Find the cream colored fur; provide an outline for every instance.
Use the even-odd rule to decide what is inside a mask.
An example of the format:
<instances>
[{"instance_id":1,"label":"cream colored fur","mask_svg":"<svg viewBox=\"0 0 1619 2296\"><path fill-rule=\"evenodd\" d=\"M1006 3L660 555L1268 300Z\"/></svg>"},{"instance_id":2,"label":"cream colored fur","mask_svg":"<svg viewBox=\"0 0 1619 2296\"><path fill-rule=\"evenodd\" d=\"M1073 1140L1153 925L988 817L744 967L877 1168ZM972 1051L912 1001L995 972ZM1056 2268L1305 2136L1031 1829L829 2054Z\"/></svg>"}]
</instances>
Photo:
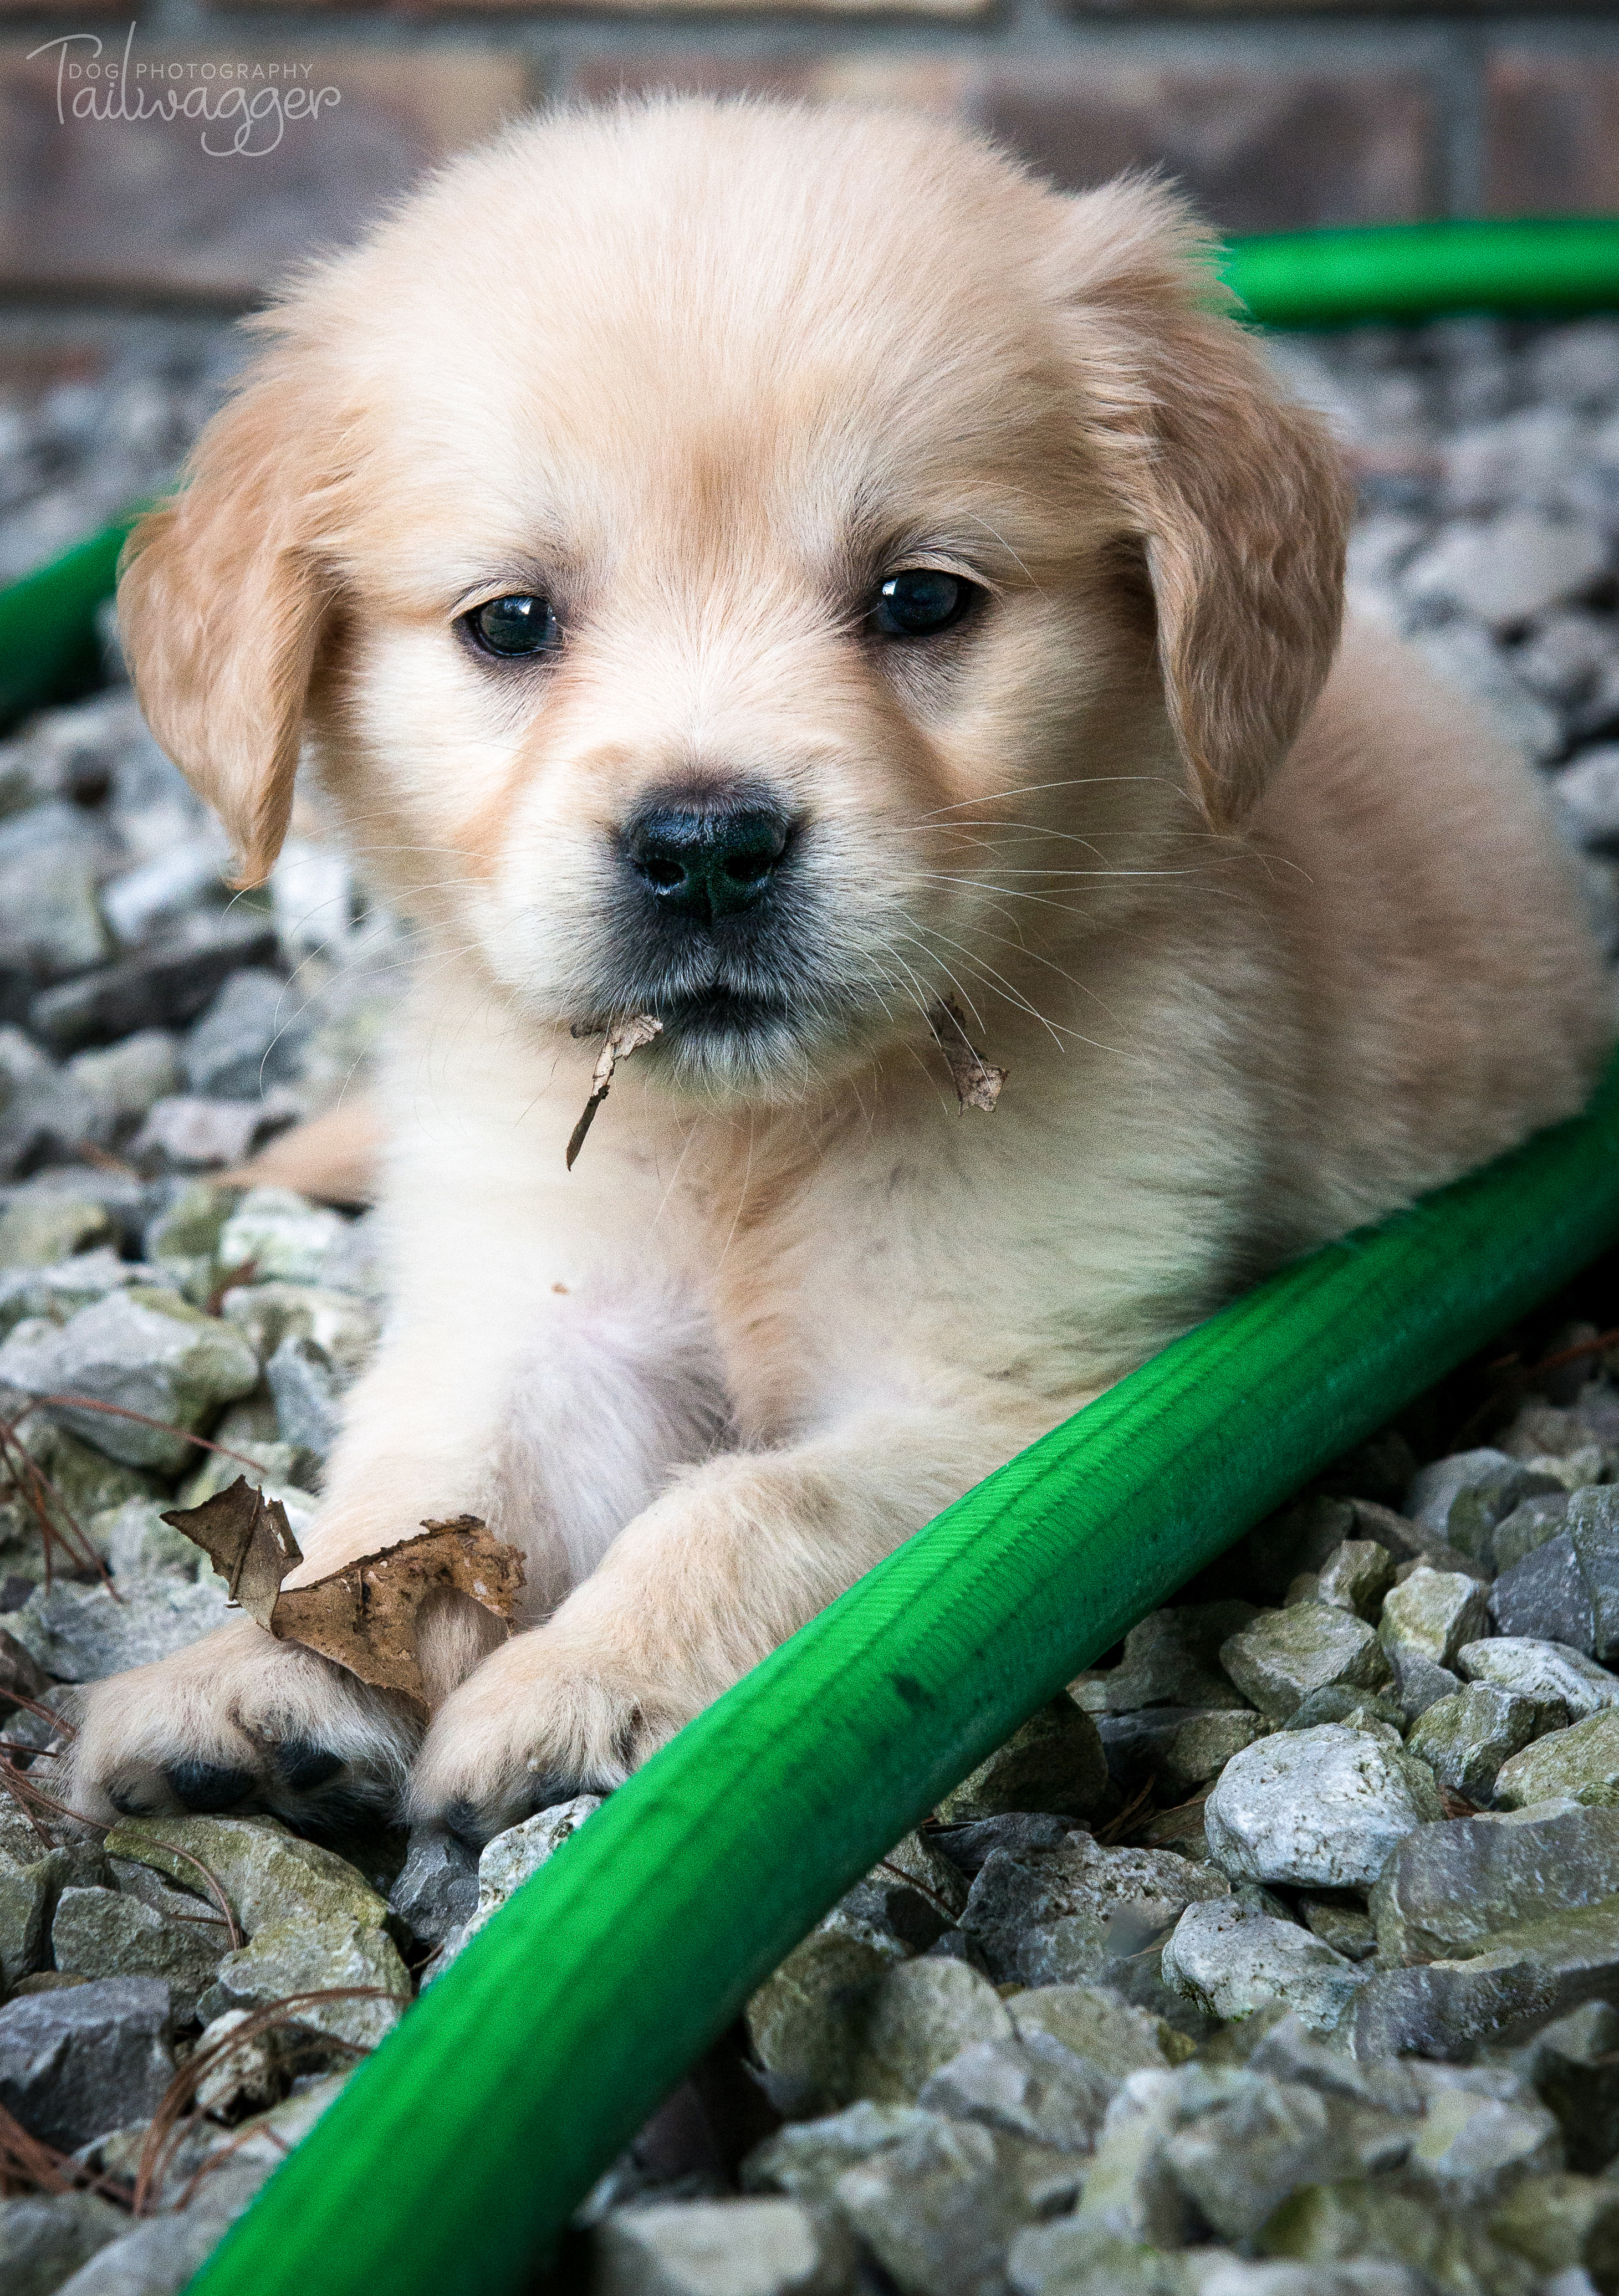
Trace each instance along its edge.
<instances>
[{"instance_id":1,"label":"cream colored fur","mask_svg":"<svg viewBox=\"0 0 1619 2296\"><path fill-rule=\"evenodd\" d=\"M407 1760L411 1812L481 1834L579 1785L607 1786L941 1506L1269 1267L1476 1163L1581 1103L1610 1037L1607 988L1531 773L1390 639L1359 629L1337 648L1346 492L1326 435L1283 397L1208 283L1197 235L1164 190L1130 182L1064 199L970 137L904 116L675 102L529 123L440 176L355 252L313 270L265 324L261 365L200 446L189 489L140 529L121 591L125 639L153 729L220 810L253 877L274 857L300 752L387 894L420 921L429 948L386 1066L382 1208L394 1300L380 1360L354 1392L301 1577L470 1509L530 1557L529 1628L492 1649L483 1613L447 1608L431 1639L437 1710L420 1749L407 1715L245 1622L93 1693L72 1787L86 1811L174 1807L177 1763L238 1772L263 1803L317 1822L334 1795L387 1792ZM568 1031L615 1008L606 905L619 824L643 791L679 774L766 781L798 814L817 951L775 1036L702 1061L669 1038L626 1062L574 1171L563 1160L597 1047ZM883 649L862 634L863 605L884 574L919 562L969 575L990 603L959 638ZM468 602L516 588L554 594L569 631L562 660L535 672L474 660L451 627ZM960 1115L923 1011L948 993L1008 1081L997 1113ZM302 1794L276 1766L313 1742L346 1759L334 1784Z\"/></svg>"}]
</instances>

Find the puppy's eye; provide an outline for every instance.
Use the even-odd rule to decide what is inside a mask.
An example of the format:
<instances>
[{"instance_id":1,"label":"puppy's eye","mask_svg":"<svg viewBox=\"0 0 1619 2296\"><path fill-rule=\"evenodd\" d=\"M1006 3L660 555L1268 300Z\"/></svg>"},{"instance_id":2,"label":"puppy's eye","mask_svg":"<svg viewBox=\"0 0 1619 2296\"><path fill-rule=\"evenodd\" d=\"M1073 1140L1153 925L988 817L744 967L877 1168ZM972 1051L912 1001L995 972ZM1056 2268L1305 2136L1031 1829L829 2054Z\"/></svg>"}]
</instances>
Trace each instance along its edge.
<instances>
[{"instance_id":1,"label":"puppy's eye","mask_svg":"<svg viewBox=\"0 0 1619 2296\"><path fill-rule=\"evenodd\" d=\"M892 575L881 584L869 614L870 625L880 636L906 638L923 637L941 633L958 621L981 593L974 585L945 571L916 568Z\"/></svg>"},{"instance_id":2,"label":"puppy's eye","mask_svg":"<svg viewBox=\"0 0 1619 2296\"><path fill-rule=\"evenodd\" d=\"M562 642L561 626L550 600L539 595L516 594L497 597L472 611L463 619L475 644L485 652L504 658L531 656L556 649Z\"/></svg>"}]
</instances>

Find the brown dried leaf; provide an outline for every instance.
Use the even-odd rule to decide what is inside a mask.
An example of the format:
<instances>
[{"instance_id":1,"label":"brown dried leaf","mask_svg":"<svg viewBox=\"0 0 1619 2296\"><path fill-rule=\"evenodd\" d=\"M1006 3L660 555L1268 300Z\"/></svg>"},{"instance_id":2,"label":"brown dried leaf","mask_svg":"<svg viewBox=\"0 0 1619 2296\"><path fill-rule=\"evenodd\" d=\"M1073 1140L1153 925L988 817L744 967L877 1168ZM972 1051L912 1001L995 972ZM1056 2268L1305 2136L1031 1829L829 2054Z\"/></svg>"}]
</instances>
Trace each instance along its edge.
<instances>
[{"instance_id":1,"label":"brown dried leaf","mask_svg":"<svg viewBox=\"0 0 1619 2296\"><path fill-rule=\"evenodd\" d=\"M927 1016L949 1069L962 1113L970 1106L989 1113L995 1110L1008 1071L986 1062L967 1038L965 1020L953 996L936 1003Z\"/></svg>"},{"instance_id":2,"label":"brown dried leaf","mask_svg":"<svg viewBox=\"0 0 1619 2296\"><path fill-rule=\"evenodd\" d=\"M271 1633L311 1648L374 1686L397 1691L425 1708L427 1701L418 1662L415 1633L417 1613L426 1596L441 1589L458 1591L503 1620L508 1618L525 1579L520 1551L495 1538L478 1517L462 1516L448 1521L428 1521L422 1535L362 1558L308 1586L281 1591L268 1622Z\"/></svg>"},{"instance_id":3,"label":"brown dried leaf","mask_svg":"<svg viewBox=\"0 0 1619 2296\"><path fill-rule=\"evenodd\" d=\"M283 1579L303 1558L291 1529L284 1506L240 1478L197 1508L164 1512L161 1520L177 1529L209 1554L218 1571L229 1581L230 1597L262 1626L270 1628Z\"/></svg>"},{"instance_id":4,"label":"brown dried leaf","mask_svg":"<svg viewBox=\"0 0 1619 2296\"><path fill-rule=\"evenodd\" d=\"M604 1048L594 1067L590 1095L571 1135L566 1151L566 1168L571 1169L597 1111L607 1095L617 1062L662 1033L662 1021L651 1014L639 1014L610 1023Z\"/></svg>"}]
</instances>

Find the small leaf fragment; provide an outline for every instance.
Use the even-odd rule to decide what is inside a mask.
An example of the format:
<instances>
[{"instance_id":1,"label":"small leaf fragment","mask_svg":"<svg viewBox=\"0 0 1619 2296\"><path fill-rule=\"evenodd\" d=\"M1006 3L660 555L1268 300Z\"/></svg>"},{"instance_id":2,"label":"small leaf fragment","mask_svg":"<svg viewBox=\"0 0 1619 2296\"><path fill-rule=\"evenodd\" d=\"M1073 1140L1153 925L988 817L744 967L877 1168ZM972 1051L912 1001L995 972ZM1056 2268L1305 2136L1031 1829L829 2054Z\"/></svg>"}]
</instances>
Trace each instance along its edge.
<instances>
[{"instance_id":1,"label":"small leaf fragment","mask_svg":"<svg viewBox=\"0 0 1619 2296\"><path fill-rule=\"evenodd\" d=\"M526 1577L520 1550L496 1538L479 1518L464 1515L445 1521L427 1521L421 1535L355 1561L314 1583L282 1592L268 1623L276 1637L300 1643L377 1687L399 1692L425 1710L428 1702L419 1664L416 1639L417 1614L425 1598L440 1590L457 1591L503 1620L508 1620Z\"/></svg>"},{"instance_id":2,"label":"small leaf fragment","mask_svg":"<svg viewBox=\"0 0 1619 2296\"><path fill-rule=\"evenodd\" d=\"M953 996L938 1001L926 1016L946 1060L957 1096L960 1113L970 1107L993 1113L1009 1071L988 1062L968 1040L965 1020Z\"/></svg>"},{"instance_id":3,"label":"small leaf fragment","mask_svg":"<svg viewBox=\"0 0 1619 2296\"><path fill-rule=\"evenodd\" d=\"M594 1068L590 1095L568 1142L565 1168L571 1169L600 1105L608 1095L617 1062L662 1034L662 1021L644 1013L609 1024L605 1043Z\"/></svg>"},{"instance_id":4,"label":"small leaf fragment","mask_svg":"<svg viewBox=\"0 0 1619 2296\"><path fill-rule=\"evenodd\" d=\"M239 1476L231 1485L195 1508L164 1512L160 1519L184 1534L210 1555L218 1572L228 1581L231 1600L268 1628L284 1578L303 1559L284 1507Z\"/></svg>"}]
</instances>

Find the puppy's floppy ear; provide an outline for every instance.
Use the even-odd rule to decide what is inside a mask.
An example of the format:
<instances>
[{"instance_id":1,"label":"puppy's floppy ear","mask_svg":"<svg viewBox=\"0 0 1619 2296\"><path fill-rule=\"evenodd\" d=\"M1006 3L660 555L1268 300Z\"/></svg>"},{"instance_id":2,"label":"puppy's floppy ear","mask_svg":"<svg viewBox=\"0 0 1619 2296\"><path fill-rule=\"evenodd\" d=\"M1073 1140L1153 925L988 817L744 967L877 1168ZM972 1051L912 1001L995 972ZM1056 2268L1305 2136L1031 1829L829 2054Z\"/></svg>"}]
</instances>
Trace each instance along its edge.
<instances>
[{"instance_id":1,"label":"puppy's floppy ear","mask_svg":"<svg viewBox=\"0 0 1619 2296\"><path fill-rule=\"evenodd\" d=\"M257 884L269 873L284 836L292 800L305 700L329 586L306 533L306 504L315 491L309 438L298 436L289 393L267 373L226 406L207 429L193 456L186 488L138 522L125 550L119 587L119 632L143 711L160 743L218 813L237 850L237 883Z\"/></svg>"},{"instance_id":2,"label":"puppy's floppy ear","mask_svg":"<svg viewBox=\"0 0 1619 2296\"><path fill-rule=\"evenodd\" d=\"M1160 667L1171 724L1204 811L1217 832L1237 827L1293 742L1329 669L1342 620L1344 555L1352 496L1325 423L1285 397L1255 347L1221 307L1229 301L1208 269L1209 242L1174 193L1150 181L1125 180L1068 201L1057 283L1070 340L1076 348L1088 435L1122 516L1123 531L1141 543L1155 603Z\"/></svg>"}]
</instances>

